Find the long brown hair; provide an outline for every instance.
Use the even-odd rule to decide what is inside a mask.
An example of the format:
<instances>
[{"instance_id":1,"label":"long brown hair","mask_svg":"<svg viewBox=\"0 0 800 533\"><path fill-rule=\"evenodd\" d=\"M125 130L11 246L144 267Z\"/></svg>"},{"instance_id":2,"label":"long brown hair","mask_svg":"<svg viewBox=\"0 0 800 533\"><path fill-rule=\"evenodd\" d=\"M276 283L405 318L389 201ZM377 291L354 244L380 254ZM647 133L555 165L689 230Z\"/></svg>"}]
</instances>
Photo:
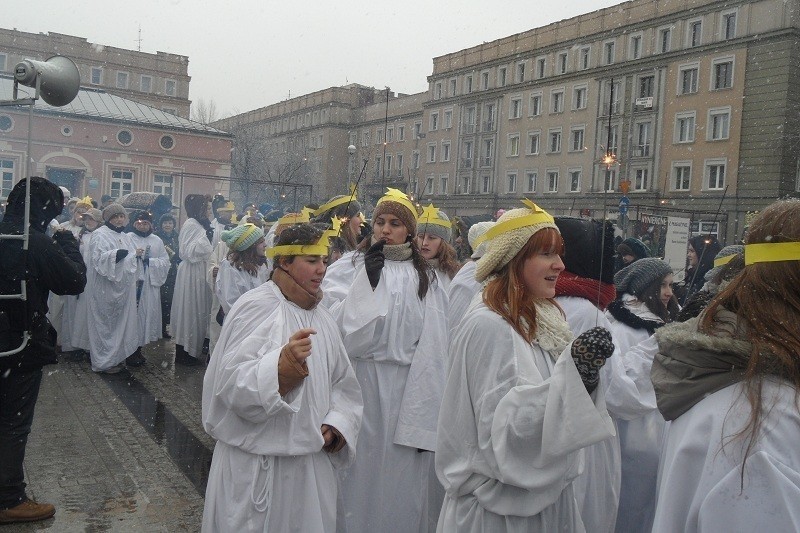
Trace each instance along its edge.
<instances>
[{"instance_id":1,"label":"long brown hair","mask_svg":"<svg viewBox=\"0 0 800 533\"><path fill-rule=\"evenodd\" d=\"M676 297L673 295L670 299L669 304L665 306L660 298L661 294L661 285L666 276L664 276L654 281L641 290L639 294L634 294L635 297L647 307L650 311L661 319L665 324L675 320L680 310Z\"/></svg>"},{"instance_id":2,"label":"long brown hair","mask_svg":"<svg viewBox=\"0 0 800 533\"><path fill-rule=\"evenodd\" d=\"M439 269L447 274L450 279L454 277L460 268L461 265L457 258L456 249L442 238L441 244L434 258L439 260Z\"/></svg>"},{"instance_id":3,"label":"long brown hair","mask_svg":"<svg viewBox=\"0 0 800 533\"><path fill-rule=\"evenodd\" d=\"M745 459L753 448L766 411L763 401L764 378L771 375L781 376L794 387L796 403L800 392L800 300L800 260L757 263L747 265L710 303L700 323L700 331L713 336L717 330L716 311L722 307L736 314L746 327L744 335L751 347L749 360L744 379L745 393L752 408L748 423L735 437L748 438ZM746 244L800 242L800 200L785 200L773 203L761 212L751 224Z\"/></svg>"},{"instance_id":4,"label":"long brown hair","mask_svg":"<svg viewBox=\"0 0 800 533\"><path fill-rule=\"evenodd\" d=\"M227 258L233 267L241 271L243 270L253 276L257 276L259 267L265 263L265 255L257 253L257 245L265 239L262 237L252 245L243 251L229 251Z\"/></svg>"},{"instance_id":5,"label":"long brown hair","mask_svg":"<svg viewBox=\"0 0 800 533\"><path fill-rule=\"evenodd\" d=\"M552 228L545 228L536 232L513 258L497 272L497 277L489 282L483 292L483 300L486 305L505 319L528 343L532 343L536 336L536 313L533 296L529 294L522 281L525 260L535 254L542 252L554 252L564 256L564 242L559 232ZM546 299L560 309L555 299Z\"/></svg>"}]
</instances>

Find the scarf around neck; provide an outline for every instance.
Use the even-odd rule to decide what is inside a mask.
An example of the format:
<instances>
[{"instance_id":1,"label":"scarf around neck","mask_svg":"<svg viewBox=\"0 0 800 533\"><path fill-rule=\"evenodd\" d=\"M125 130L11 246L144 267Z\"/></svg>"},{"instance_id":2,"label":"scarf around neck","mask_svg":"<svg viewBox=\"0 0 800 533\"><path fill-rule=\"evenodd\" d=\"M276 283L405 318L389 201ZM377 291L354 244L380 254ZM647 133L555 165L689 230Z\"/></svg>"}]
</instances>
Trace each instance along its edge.
<instances>
[{"instance_id":1,"label":"scarf around neck","mask_svg":"<svg viewBox=\"0 0 800 533\"><path fill-rule=\"evenodd\" d=\"M646 330L650 336L659 328L664 325L664 322L659 320L651 320L645 319L637 315L628 308L622 300L613 300L608 306L609 313L618 321L636 330Z\"/></svg>"},{"instance_id":2,"label":"scarf around neck","mask_svg":"<svg viewBox=\"0 0 800 533\"><path fill-rule=\"evenodd\" d=\"M604 283L598 280L582 277L565 271L558 277L556 285L556 296L566 296L579 297L588 300L596 306L599 304L600 309L604 310L608 307L609 303L615 299L616 295L615 285Z\"/></svg>"},{"instance_id":3,"label":"scarf around neck","mask_svg":"<svg viewBox=\"0 0 800 533\"><path fill-rule=\"evenodd\" d=\"M574 337L572 332L567 322L558 306L548 300L537 299L534 303L536 311L536 340L540 347L551 356L552 360L556 361L561 354Z\"/></svg>"},{"instance_id":4,"label":"scarf around neck","mask_svg":"<svg viewBox=\"0 0 800 533\"><path fill-rule=\"evenodd\" d=\"M272 272L271 279L286 298L305 310L313 310L323 297L322 289L315 294L311 294L301 287L285 270L278 266Z\"/></svg>"},{"instance_id":5,"label":"scarf around neck","mask_svg":"<svg viewBox=\"0 0 800 533\"><path fill-rule=\"evenodd\" d=\"M412 250L410 241L405 243L396 245L384 245L383 250L384 256L386 260L399 261L403 261L410 260L412 255ZM378 241L373 237L370 243L374 244Z\"/></svg>"}]
</instances>

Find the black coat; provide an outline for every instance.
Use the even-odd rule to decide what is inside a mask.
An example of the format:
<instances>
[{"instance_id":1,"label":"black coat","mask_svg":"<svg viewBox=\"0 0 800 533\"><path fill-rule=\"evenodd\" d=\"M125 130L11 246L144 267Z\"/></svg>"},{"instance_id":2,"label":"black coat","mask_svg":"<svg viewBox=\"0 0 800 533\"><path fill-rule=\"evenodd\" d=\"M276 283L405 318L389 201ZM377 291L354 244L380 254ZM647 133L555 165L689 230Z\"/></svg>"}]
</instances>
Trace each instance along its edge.
<instances>
[{"instance_id":1,"label":"black coat","mask_svg":"<svg viewBox=\"0 0 800 533\"><path fill-rule=\"evenodd\" d=\"M59 188L45 179L34 177L31 181L31 197L29 247L27 253L23 252L22 240L0 240L0 294L19 294L21 279L27 279L27 301L15 299L0 299L0 351L15 349L21 344L24 331L30 330L32 335L25 348L15 355L0 357L0 372L10 368L32 369L57 362L56 345L56 333L46 316L48 310L47 301L50 292L60 295L75 295L83 292L86 282L86 270L75 238L70 231L58 231L52 239L45 234L48 222L60 213L63 202L63 194ZM0 234L22 234L24 223L25 180L21 180L10 193L5 217L0 224Z\"/></svg>"}]
</instances>

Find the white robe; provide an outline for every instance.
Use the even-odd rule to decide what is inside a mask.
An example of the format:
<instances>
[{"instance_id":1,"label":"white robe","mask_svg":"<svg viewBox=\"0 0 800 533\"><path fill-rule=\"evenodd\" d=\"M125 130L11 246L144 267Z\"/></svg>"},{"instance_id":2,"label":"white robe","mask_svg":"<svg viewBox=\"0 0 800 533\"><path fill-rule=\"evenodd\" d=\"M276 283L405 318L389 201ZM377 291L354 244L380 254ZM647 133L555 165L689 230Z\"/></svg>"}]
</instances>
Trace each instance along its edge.
<instances>
[{"instance_id":1,"label":"white robe","mask_svg":"<svg viewBox=\"0 0 800 533\"><path fill-rule=\"evenodd\" d=\"M149 245L149 258L148 265L145 269L143 261L144 257L137 259L137 279L144 282L137 310L139 327L139 346L143 346L162 338L162 317L160 293L160 288L166 280L170 267L170 261L162 240L152 233L146 237L141 237L132 231L129 235L136 248L146 249Z\"/></svg>"},{"instance_id":2,"label":"white robe","mask_svg":"<svg viewBox=\"0 0 800 533\"><path fill-rule=\"evenodd\" d=\"M87 282L89 297L88 303L89 315L88 327L90 346L91 366L94 371L102 371L121 363L138 348L138 325L135 293L137 260L135 254L135 247L128 234L115 232L106 226L101 226L93 232L89 244L90 265L87 269ZM128 255L117 264L116 255L121 248L129 251Z\"/></svg>"},{"instance_id":3,"label":"white robe","mask_svg":"<svg viewBox=\"0 0 800 533\"><path fill-rule=\"evenodd\" d=\"M202 348L208 329L211 300L211 292L205 280L207 261L213 250L202 225L194 219L188 219L181 229L179 235L179 250L181 262L178 266L171 318L175 343L184 347L190 356L197 358L202 357Z\"/></svg>"},{"instance_id":4,"label":"white robe","mask_svg":"<svg viewBox=\"0 0 800 533\"><path fill-rule=\"evenodd\" d=\"M732 385L707 396L670 424L662 455L657 507L652 532L657 533L687 532L800 532L800 445L800 413L795 402L797 391L787 383L774 378L765 380L763 391L765 417L756 441L745 462L744 485L742 489L742 456L750 438L732 438L746 426L751 408L741 384ZM727 444L722 448L723 438Z\"/></svg>"},{"instance_id":5,"label":"white robe","mask_svg":"<svg viewBox=\"0 0 800 533\"><path fill-rule=\"evenodd\" d=\"M221 331L221 325L217 322L216 318L220 305L216 290L216 278L213 273L214 267L219 268L222 263L226 261L226 257L229 251L227 244L223 241L219 241L215 246L213 252L209 258L207 263L206 274L206 281L211 291L211 304L209 316L208 336L209 340L209 353L213 353Z\"/></svg>"},{"instance_id":6,"label":"white robe","mask_svg":"<svg viewBox=\"0 0 800 533\"><path fill-rule=\"evenodd\" d=\"M640 381L649 380L649 371L655 351L650 354L649 361L627 353L642 343L646 343L651 336L645 329L635 329L615 319L607 312L615 345L615 359L613 369L616 375L610 377L608 405L618 427L622 462L622 479L616 532L650 532L655 510L658 469L666 423L657 409L644 410L643 406L626 401L620 391L619 382ZM623 294L622 299L628 309L637 316L645 320L663 322L630 294ZM640 377L634 377L631 366L638 362ZM645 401L655 403L655 395L650 384L652 397L644 396ZM625 415L628 410L632 415Z\"/></svg>"},{"instance_id":7,"label":"white robe","mask_svg":"<svg viewBox=\"0 0 800 533\"><path fill-rule=\"evenodd\" d=\"M459 325L471 303L474 296L481 291L481 284L475 279L476 261L468 261L461 268L451 281L448 291L449 307L448 312L450 319L450 334L453 335L457 326Z\"/></svg>"},{"instance_id":8,"label":"white robe","mask_svg":"<svg viewBox=\"0 0 800 533\"><path fill-rule=\"evenodd\" d=\"M480 303L470 309L452 340L450 354L452 360L440 416L435 468L447 492L438 525L439 532L550 531L580 532L584 530L571 483L579 475L583 462L583 448L613 436L613 424L604 406L602 394L588 394L572 359L569 344L556 362L536 344L529 344L501 317Z\"/></svg>"},{"instance_id":9,"label":"white robe","mask_svg":"<svg viewBox=\"0 0 800 533\"><path fill-rule=\"evenodd\" d=\"M615 529L620 496L621 476L621 457L619 437L615 436L585 448L586 462L584 471L572 482L581 517L587 531L594 533L612 533ZM604 313L588 300L582 297L560 296L555 299L564 311L568 324L575 337L596 326L611 330L610 324ZM617 362L612 355L603 367L597 394L602 395L608 405L608 374L612 366ZM609 406L608 411L613 415Z\"/></svg>"},{"instance_id":10,"label":"white robe","mask_svg":"<svg viewBox=\"0 0 800 533\"><path fill-rule=\"evenodd\" d=\"M431 520L439 511L430 508L428 484L430 477L432 454L425 452L436 450L436 426L446 374L447 339L446 295L439 284L432 283L424 300L418 298L418 275L411 262L386 260L376 290L371 289L363 264L363 256L350 251L330 267L323 282L324 303L330 307L342 331L345 346L361 386L364 399L364 421L358 445L358 460L344 473L340 486L339 531L427 531Z\"/></svg>"},{"instance_id":11,"label":"white robe","mask_svg":"<svg viewBox=\"0 0 800 533\"><path fill-rule=\"evenodd\" d=\"M87 283L83 293L74 297L75 299L74 307L67 300L67 311L72 317L69 334L69 344L72 349L81 349L88 352L90 349L88 327L88 317L89 313L88 304L90 300L90 287ZM89 250L89 242L93 232L86 232L79 242L79 248L88 272L91 264Z\"/></svg>"},{"instance_id":12,"label":"white robe","mask_svg":"<svg viewBox=\"0 0 800 533\"><path fill-rule=\"evenodd\" d=\"M216 285L215 292L219 303L226 315L228 314L236 301L245 293L261 285L267 281L269 277L265 264L260 266L255 277L244 270L238 270L231 264L229 260L225 259L220 265L219 271L216 280Z\"/></svg>"},{"instance_id":13,"label":"white robe","mask_svg":"<svg viewBox=\"0 0 800 533\"><path fill-rule=\"evenodd\" d=\"M335 530L337 489L336 470L348 466L354 459L363 406L359 387L334 321L326 309L305 310L286 299L273 282L268 282L241 297L231 311L205 374L202 405L203 425L206 431L217 440L207 486L202 528L204 532L284 531L331 532ZM311 356L307 359L309 374L298 387L283 397L279 396L277 367L281 348L298 329L313 327ZM347 441L346 446L334 455L321 450L324 444L320 428L324 423L335 427Z\"/></svg>"}]
</instances>

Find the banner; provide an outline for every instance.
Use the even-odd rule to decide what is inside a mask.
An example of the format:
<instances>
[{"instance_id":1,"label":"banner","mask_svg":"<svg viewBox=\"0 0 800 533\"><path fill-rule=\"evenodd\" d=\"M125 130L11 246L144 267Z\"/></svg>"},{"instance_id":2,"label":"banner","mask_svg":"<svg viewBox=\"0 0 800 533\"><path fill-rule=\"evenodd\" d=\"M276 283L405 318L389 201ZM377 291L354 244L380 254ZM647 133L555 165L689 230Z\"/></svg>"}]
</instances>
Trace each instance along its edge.
<instances>
[{"instance_id":1,"label":"banner","mask_svg":"<svg viewBox=\"0 0 800 533\"><path fill-rule=\"evenodd\" d=\"M664 253L664 260L668 262L675 272L674 278L676 282L683 279L685 274L684 269L686 265L687 247L689 238L690 222L690 218L674 217L667 217L667 228Z\"/></svg>"}]
</instances>

